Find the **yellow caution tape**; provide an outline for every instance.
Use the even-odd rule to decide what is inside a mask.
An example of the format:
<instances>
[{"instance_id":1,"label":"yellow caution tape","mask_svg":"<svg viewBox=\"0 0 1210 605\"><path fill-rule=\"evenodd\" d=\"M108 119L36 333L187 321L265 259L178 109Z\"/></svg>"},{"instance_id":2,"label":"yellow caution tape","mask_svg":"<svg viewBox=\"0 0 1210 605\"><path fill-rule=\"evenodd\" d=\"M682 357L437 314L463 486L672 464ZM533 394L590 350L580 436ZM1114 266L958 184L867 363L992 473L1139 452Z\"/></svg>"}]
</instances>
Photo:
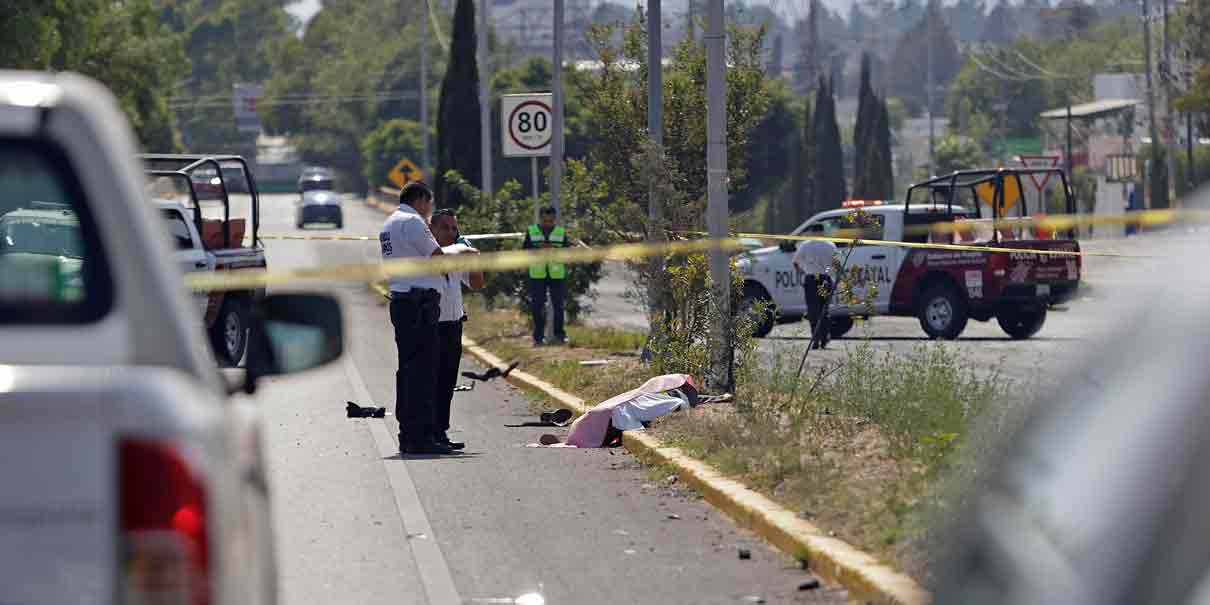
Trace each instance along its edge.
<instances>
[{"instance_id":1,"label":"yellow caution tape","mask_svg":"<svg viewBox=\"0 0 1210 605\"><path fill-rule=\"evenodd\" d=\"M394 259L381 262L326 266L283 271L273 271L261 269L242 269L209 273L192 273L185 276L186 286L197 291L247 290L289 284L344 281L373 282L389 278L448 273L458 271L501 271L523 269L535 264L554 262L569 264L589 263L605 260L629 260L669 254L682 254L719 250L731 252L746 249L738 241L730 239L718 240L701 240L653 243L622 244L608 247L519 250L478 254L442 255L425 259Z\"/></svg>"},{"instance_id":2,"label":"yellow caution tape","mask_svg":"<svg viewBox=\"0 0 1210 605\"><path fill-rule=\"evenodd\" d=\"M801 241L827 241L839 244L852 245L893 246L911 248L965 251L1020 253L1061 256L1104 256L1139 257L1135 255L1124 255L1112 253L1098 253L1069 250L1053 250L1001 247L982 245L970 245L923 243L841 237L782 235L776 235L753 233L733 233L733 237ZM707 235L705 232L691 231L683 231L679 233Z\"/></svg>"},{"instance_id":3,"label":"yellow caution tape","mask_svg":"<svg viewBox=\"0 0 1210 605\"><path fill-rule=\"evenodd\" d=\"M293 240L363 241L378 241L379 237L375 235L367 235L359 236L353 235L285 234L258 234L258 239L269 240ZM472 241L492 239L519 239L524 237L524 233L518 232L506 233L478 234L462 236L466 239Z\"/></svg>"}]
</instances>

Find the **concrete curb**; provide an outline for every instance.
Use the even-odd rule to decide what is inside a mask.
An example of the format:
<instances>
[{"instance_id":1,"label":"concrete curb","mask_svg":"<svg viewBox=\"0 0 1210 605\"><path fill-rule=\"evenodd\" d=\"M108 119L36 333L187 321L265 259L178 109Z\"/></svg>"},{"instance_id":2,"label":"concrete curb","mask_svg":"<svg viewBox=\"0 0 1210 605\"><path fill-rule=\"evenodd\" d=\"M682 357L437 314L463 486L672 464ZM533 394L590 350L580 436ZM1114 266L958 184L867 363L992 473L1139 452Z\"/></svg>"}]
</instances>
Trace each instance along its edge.
<instances>
[{"instance_id":1,"label":"concrete curb","mask_svg":"<svg viewBox=\"0 0 1210 605\"><path fill-rule=\"evenodd\" d=\"M813 572L844 586L855 601L892 605L913 605L929 603L932 597L914 580L841 540L831 537L824 531L762 495L719 473L707 465L682 453L678 448L665 447L658 439L641 431L623 432L623 447L647 464L664 464L674 467L679 478L694 487L710 503L727 514L739 525L753 530L784 553L806 561ZM566 408L581 414L589 407L585 401L527 372L515 370L506 378L511 382L540 390ZM485 364L503 369L508 364L469 338L463 338L464 349Z\"/></svg>"}]
</instances>

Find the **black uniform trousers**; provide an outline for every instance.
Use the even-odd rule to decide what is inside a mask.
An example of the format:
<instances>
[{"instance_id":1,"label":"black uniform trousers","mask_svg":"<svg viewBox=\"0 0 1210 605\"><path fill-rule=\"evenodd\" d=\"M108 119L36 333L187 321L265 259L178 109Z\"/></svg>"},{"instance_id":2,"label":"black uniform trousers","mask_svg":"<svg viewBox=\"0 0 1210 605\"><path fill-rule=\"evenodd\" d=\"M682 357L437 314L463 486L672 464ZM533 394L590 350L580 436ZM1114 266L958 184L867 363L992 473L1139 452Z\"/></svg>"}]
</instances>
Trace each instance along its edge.
<instances>
[{"instance_id":1,"label":"black uniform trousers","mask_svg":"<svg viewBox=\"0 0 1210 605\"><path fill-rule=\"evenodd\" d=\"M448 431L450 427L450 418L452 398L457 381L462 350L461 339L463 327L460 321L438 322L439 353L434 411L435 427L438 432Z\"/></svg>"},{"instance_id":2,"label":"black uniform trousers","mask_svg":"<svg viewBox=\"0 0 1210 605\"><path fill-rule=\"evenodd\" d=\"M396 373L396 416L400 426L400 443L429 438L436 432L435 403L435 391L439 353L438 327L440 294L432 289L413 290L404 293L392 292L390 314L395 334L399 367Z\"/></svg>"},{"instance_id":3,"label":"black uniform trousers","mask_svg":"<svg viewBox=\"0 0 1210 605\"><path fill-rule=\"evenodd\" d=\"M827 319L827 308L833 286L831 278L827 274L817 275L808 274L804 278L803 284L805 300L807 308L807 317L811 326L815 341L818 345L825 345L830 339L829 323ZM826 295L820 292L821 284Z\"/></svg>"},{"instance_id":4,"label":"black uniform trousers","mask_svg":"<svg viewBox=\"0 0 1210 605\"><path fill-rule=\"evenodd\" d=\"M553 327L554 337L561 340L566 338L564 323L564 308L565 294L564 279L555 279L547 278L541 279L529 278L529 288L531 315L533 320L533 341L538 342L544 341L545 324L544 307L549 291L553 316Z\"/></svg>"}]
</instances>

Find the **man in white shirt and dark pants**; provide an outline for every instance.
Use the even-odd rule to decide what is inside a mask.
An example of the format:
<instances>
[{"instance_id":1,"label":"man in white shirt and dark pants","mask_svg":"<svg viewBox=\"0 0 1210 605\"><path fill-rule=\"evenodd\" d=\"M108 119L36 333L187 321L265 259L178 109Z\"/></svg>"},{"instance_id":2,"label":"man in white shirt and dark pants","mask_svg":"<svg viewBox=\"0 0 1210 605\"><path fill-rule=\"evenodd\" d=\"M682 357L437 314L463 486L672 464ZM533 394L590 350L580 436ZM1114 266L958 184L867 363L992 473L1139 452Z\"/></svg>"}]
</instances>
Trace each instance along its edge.
<instances>
[{"instance_id":1,"label":"man in white shirt and dark pants","mask_svg":"<svg viewBox=\"0 0 1210 605\"><path fill-rule=\"evenodd\" d=\"M452 398L458 377L462 348L462 324L466 318L462 297L462 284L478 291L484 284L483 272L454 272L442 276L445 282L441 291L440 310L437 332L439 355L437 366L437 379L434 399L435 439L440 443L446 443L453 449L462 449L465 443L451 441L448 436ZM435 212L430 222L431 230L446 254L477 254L476 250L460 240L457 218L451 209L443 209Z\"/></svg>"},{"instance_id":2,"label":"man in white shirt and dark pants","mask_svg":"<svg viewBox=\"0 0 1210 605\"><path fill-rule=\"evenodd\" d=\"M837 249L833 242L822 240L809 240L801 243L793 256L792 263L796 269L804 273L803 284L808 319L812 328L813 340L813 348L825 348L830 337L829 322L827 318L827 305L833 291L833 282L831 276L833 259ZM808 236L824 236L823 226L817 224L807 228L802 235Z\"/></svg>"},{"instance_id":3,"label":"man in white shirt and dark pants","mask_svg":"<svg viewBox=\"0 0 1210 605\"><path fill-rule=\"evenodd\" d=\"M400 453L405 454L447 454L453 451L449 444L438 441L434 405L437 363L439 358L437 327L440 311L440 301L445 279L441 274L390 278L390 316L394 328L399 364L396 374L396 417L400 424ZM427 217L433 209L433 195L428 186L420 182L406 184L400 194L400 208L386 220L380 234L381 255L385 261L408 258L426 259L444 253L430 231Z\"/></svg>"}]
</instances>

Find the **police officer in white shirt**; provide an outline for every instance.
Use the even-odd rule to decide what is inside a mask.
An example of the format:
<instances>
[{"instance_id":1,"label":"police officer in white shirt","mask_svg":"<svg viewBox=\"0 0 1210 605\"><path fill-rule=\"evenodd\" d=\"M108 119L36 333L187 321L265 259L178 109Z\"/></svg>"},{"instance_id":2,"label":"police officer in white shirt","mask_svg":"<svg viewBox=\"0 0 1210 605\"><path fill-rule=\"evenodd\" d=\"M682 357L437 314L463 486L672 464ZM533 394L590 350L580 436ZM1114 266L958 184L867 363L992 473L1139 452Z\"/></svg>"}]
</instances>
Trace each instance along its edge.
<instances>
[{"instance_id":1,"label":"police officer in white shirt","mask_svg":"<svg viewBox=\"0 0 1210 605\"><path fill-rule=\"evenodd\" d=\"M833 242L821 240L809 240L801 243L793 256L792 263L796 269L805 273L803 284L808 319L812 328L813 340L813 348L825 348L830 336L826 308L834 287L830 274L832 270L832 261L837 250ZM824 236L823 225L816 224L807 228L802 235L810 236Z\"/></svg>"},{"instance_id":2,"label":"police officer in white shirt","mask_svg":"<svg viewBox=\"0 0 1210 605\"><path fill-rule=\"evenodd\" d=\"M443 275L444 283L441 291L440 310L437 334L439 351L434 412L436 433L435 437L438 442L447 444L454 449L462 449L466 444L452 441L448 438L451 405L458 376L462 349L461 341L462 325L466 318L462 297L462 288L464 284L473 290L480 290L485 282L483 272L454 272ZM460 239L457 218L451 209L442 209L435 212L430 222L431 230L446 254L477 254L476 250Z\"/></svg>"},{"instance_id":3,"label":"police officer in white shirt","mask_svg":"<svg viewBox=\"0 0 1210 605\"><path fill-rule=\"evenodd\" d=\"M437 327L440 311L440 301L445 279L441 274L390 278L390 314L395 333L399 364L396 376L396 417L400 424L400 452L404 454L447 454L453 451L449 444L438 441L434 405L437 363L439 358ZM427 258L444 254L429 228L427 216L433 209L433 194L428 186L420 182L407 183L400 193L400 207L385 222L379 236L382 259Z\"/></svg>"}]
</instances>

